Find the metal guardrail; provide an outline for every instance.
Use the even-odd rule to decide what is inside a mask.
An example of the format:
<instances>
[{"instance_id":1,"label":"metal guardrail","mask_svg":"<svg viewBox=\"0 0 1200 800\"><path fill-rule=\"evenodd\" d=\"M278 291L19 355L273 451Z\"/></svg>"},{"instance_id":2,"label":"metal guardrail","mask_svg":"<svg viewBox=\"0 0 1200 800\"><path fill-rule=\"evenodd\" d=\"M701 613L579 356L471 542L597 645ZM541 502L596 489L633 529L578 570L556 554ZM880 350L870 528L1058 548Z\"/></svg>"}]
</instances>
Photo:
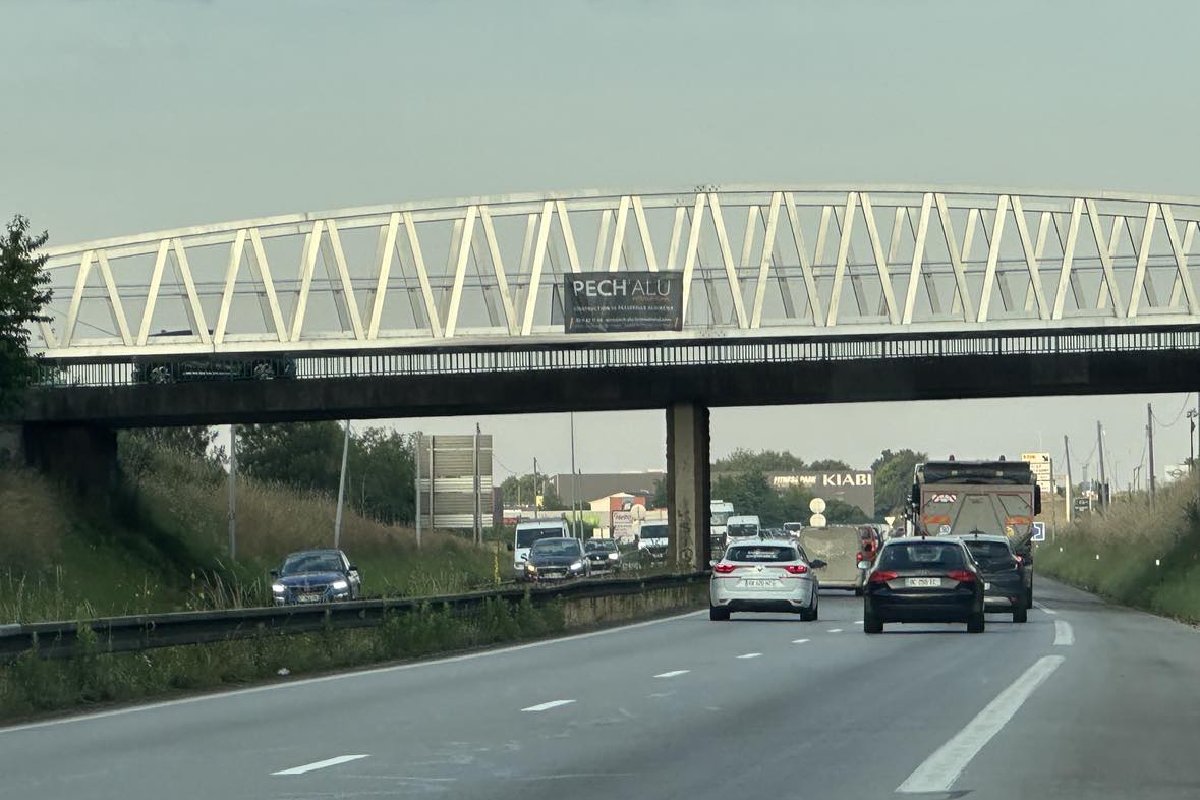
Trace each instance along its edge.
<instances>
[{"instance_id":1,"label":"metal guardrail","mask_svg":"<svg viewBox=\"0 0 1200 800\"><path fill-rule=\"evenodd\" d=\"M684 587L708 580L707 572L595 581L581 580L555 585L489 590L452 595L355 601L309 606L268 607L209 612L185 612L102 618L92 620L0 625L0 662L8 662L33 649L43 658L69 658L77 653L80 627L90 628L97 638L95 653L114 653L251 638L263 635L288 635L332 629L349 629L379 626L392 615L412 613L425 606L447 608L457 612L474 611L493 599L516 603L528 595L535 606L543 606L559 599L578 599L639 594L652 590Z\"/></svg>"}]
</instances>

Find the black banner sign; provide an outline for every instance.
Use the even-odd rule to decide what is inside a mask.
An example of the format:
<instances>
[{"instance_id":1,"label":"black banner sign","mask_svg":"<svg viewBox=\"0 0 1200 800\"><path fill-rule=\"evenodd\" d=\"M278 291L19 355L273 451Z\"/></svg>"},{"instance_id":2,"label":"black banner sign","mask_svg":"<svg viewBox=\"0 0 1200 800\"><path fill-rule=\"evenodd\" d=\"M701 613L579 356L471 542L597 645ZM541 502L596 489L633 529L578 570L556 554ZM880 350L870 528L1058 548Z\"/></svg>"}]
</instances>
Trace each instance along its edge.
<instances>
[{"instance_id":1,"label":"black banner sign","mask_svg":"<svg viewBox=\"0 0 1200 800\"><path fill-rule=\"evenodd\" d=\"M610 272L572 274L566 279L564 295L565 329L566 333L596 333L658 331L678 331L682 329L683 285L679 272Z\"/></svg>"}]
</instances>

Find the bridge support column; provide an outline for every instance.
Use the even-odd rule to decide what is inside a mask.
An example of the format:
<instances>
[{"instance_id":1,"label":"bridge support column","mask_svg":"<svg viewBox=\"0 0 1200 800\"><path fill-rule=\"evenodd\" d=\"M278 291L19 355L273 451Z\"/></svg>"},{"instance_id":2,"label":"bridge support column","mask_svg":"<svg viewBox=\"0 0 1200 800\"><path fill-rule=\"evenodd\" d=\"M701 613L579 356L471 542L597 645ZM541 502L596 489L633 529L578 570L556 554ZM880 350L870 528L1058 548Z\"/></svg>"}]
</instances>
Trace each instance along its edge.
<instances>
[{"instance_id":1,"label":"bridge support column","mask_svg":"<svg viewBox=\"0 0 1200 800\"><path fill-rule=\"evenodd\" d=\"M86 424L26 424L24 428L22 440L25 463L60 481L76 495L107 503L118 486L119 475L116 430L102 425Z\"/></svg>"},{"instance_id":2,"label":"bridge support column","mask_svg":"<svg viewBox=\"0 0 1200 800\"><path fill-rule=\"evenodd\" d=\"M699 403L675 403L667 408L667 469L670 540L667 560L681 570L707 570L710 556L709 523L710 470L709 449L709 408Z\"/></svg>"}]
</instances>

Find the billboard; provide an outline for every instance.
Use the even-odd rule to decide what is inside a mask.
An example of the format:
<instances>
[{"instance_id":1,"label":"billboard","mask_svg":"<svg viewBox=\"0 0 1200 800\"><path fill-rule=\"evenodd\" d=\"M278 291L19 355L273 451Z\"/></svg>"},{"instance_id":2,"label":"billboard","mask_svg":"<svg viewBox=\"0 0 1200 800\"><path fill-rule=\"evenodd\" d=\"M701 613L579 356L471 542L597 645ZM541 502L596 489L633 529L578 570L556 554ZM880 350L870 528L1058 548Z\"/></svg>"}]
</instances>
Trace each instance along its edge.
<instances>
[{"instance_id":1,"label":"billboard","mask_svg":"<svg viewBox=\"0 0 1200 800\"><path fill-rule=\"evenodd\" d=\"M682 329L683 281L680 273L647 271L618 273L600 272L571 274L564 282L564 328L566 333L602 333L656 331L678 331Z\"/></svg>"},{"instance_id":2,"label":"billboard","mask_svg":"<svg viewBox=\"0 0 1200 800\"><path fill-rule=\"evenodd\" d=\"M768 473L767 478L770 485L778 491L783 491L790 487L798 487L805 490L814 497L824 501L837 500L859 508L869 518L874 518L874 497L873 474L872 470L801 470L801 471L782 473Z\"/></svg>"}]
</instances>

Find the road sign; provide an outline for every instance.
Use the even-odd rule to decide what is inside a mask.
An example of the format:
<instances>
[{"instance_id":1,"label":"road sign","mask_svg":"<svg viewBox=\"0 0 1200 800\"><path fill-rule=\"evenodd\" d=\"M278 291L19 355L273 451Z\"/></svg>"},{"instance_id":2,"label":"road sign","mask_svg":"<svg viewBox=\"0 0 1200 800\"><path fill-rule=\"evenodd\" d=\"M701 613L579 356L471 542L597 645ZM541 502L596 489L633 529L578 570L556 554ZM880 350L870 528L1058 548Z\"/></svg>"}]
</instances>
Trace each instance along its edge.
<instances>
[{"instance_id":1,"label":"road sign","mask_svg":"<svg viewBox=\"0 0 1200 800\"><path fill-rule=\"evenodd\" d=\"M883 517L885 521L889 526L894 525L896 518L895 514Z\"/></svg>"},{"instance_id":2,"label":"road sign","mask_svg":"<svg viewBox=\"0 0 1200 800\"><path fill-rule=\"evenodd\" d=\"M826 524L826 519L823 514L818 512L813 514L810 518L809 523L811 527L824 527Z\"/></svg>"},{"instance_id":3,"label":"road sign","mask_svg":"<svg viewBox=\"0 0 1200 800\"><path fill-rule=\"evenodd\" d=\"M1052 461L1049 453L1039 452L1030 452L1021 454L1022 460L1028 463L1037 483L1041 488L1042 492L1048 494L1053 492L1053 484Z\"/></svg>"},{"instance_id":4,"label":"road sign","mask_svg":"<svg viewBox=\"0 0 1200 800\"><path fill-rule=\"evenodd\" d=\"M810 511L818 515L822 514L826 507L825 501L821 498L817 497L812 499L809 504Z\"/></svg>"},{"instance_id":5,"label":"road sign","mask_svg":"<svg viewBox=\"0 0 1200 800\"><path fill-rule=\"evenodd\" d=\"M1036 521L1032 523L1033 530L1033 534L1031 538L1031 541L1041 542L1046 540L1045 522Z\"/></svg>"}]
</instances>

